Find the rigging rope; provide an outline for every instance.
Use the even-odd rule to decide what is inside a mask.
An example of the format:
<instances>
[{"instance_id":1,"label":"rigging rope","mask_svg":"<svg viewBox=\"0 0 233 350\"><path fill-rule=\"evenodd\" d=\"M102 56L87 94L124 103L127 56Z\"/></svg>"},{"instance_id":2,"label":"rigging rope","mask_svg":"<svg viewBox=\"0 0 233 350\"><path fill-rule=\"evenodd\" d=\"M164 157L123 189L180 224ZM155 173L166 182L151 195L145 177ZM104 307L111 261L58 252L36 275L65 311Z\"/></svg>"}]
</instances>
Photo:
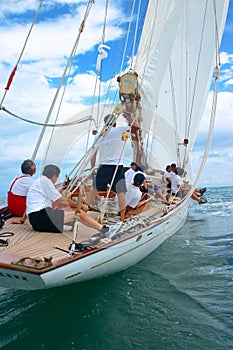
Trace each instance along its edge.
<instances>
[{"instance_id":1,"label":"rigging rope","mask_svg":"<svg viewBox=\"0 0 233 350\"><path fill-rule=\"evenodd\" d=\"M151 49L153 36L155 31L156 31L156 25L155 25L158 13L158 2L156 2L156 8L154 13L152 25L152 29L151 33L148 47L148 51L152 50ZM146 55L146 60L144 64L144 68L142 73L141 74L141 79L140 84L142 87L143 83L144 77L146 69L147 65L148 67L149 55ZM135 66L136 66L140 65L137 63L138 56L136 57ZM155 104L159 103L157 102L159 101L155 101Z\"/></svg>"},{"instance_id":2,"label":"rigging rope","mask_svg":"<svg viewBox=\"0 0 233 350\"><path fill-rule=\"evenodd\" d=\"M78 34L74 45L62 76L60 80L60 82L56 92L51 106L47 116L44 124L48 124L48 122L51 116L54 107L56 102L61 88L65 78L67 72L71 64L72 64L73 58L77 50L78 42L79 44L80 37L84 29L85 22L90 12L91 8L94 3L94 0L89 0L84 17L84 18L80 25ZM41 133L39 137L32 156L31 159L33 160L35 159L42 140L45 132L45 127L43 127Z\"/></svg>"},{"instance_id":3,"label":"rigging rope","mask_svg":"<svg viewBox=\"0 0 233 350\"><path fill-rule=\"evenodd\" d=\"M123 69L124 60L126 55L126 49L128 45L129 35L131 30L131 26L134 12L135 5L135 1L137 0L134 0L133 3L130 19L127 32L125 44L124 49L121 65L120 70L120 74L122 73Z\"/></svg>"},{"instance_id":4,"label":"rigging rope","mask_svg":"<svg viewBox=\"0 0 233 350\"><path fill-rule=\"evenodd\" d=\"M124 37L122 35L120 42L118 46L117 54L115 56L114 65L112 71L112 75L109 81L108 88L106 94L106 101L111 101L111 105L113 108L115 104L118 103L118 92L115 88L115 80L116 74L121 74L122 73L123 65L125 57L125 54L121 55L120 54L124 49L124 45L123 41ZM131 2L132 0L128 2L128 6L126 12L126 18L130 17L127 15L132 7ZM117 65L120 60L120 70L117 71L117 73L116 73ZM127 34L129 31L129 29L123 29L123 32ZM113 92L113 96L109 95Z\"/></svg>"},{"instance_id":5,"label":"rigging rope","mask_svg":"<svg viewBox=\"0 0 233 350\"><path fill-rule=\"evenodd\" d=\"M101 42L98 48L98 54L96 66L96 78L93 96L92 103L92 110L93 112L94 103L94 99L96 95L97 86L98 80L98 71L100 80L99 86L98 101L98 106L100 102L101 89L102 73L102 59L107 58L108 55L104 48L110 49L111 48L106 45L105 44L105 35L107 18L108 2L108 0L106 0L105 9L105 13L103 25L102 38ZM99 110L98 108L97 119L97 124L98 126L100 121L99 118Z\"/></svg>"},{"instance_id":6,"label":"rigging rope","mask_svg":"<svg viewBox=\"0 0 233 350\"><path fill-rule=\"evenodd\" d=\"M115 169L114 174L113 174L111 182L107 191L107 194L105 199L104 197L103 206L101 210L102 218L104 218L104 216L106 213L107 206L108 202L108 200L111 190L113 184L115 179L115 177L119 167L120 159L123 154L124 150L126 146L126 142L124 142L122 146L122 147L118 161L118 162Z\"/></svg>"},{"instance_id":7,"label":"rigging rope","mask_svg":"<svg viewBox=\"0 0 233 350\"><path fill-rule=\"evenodd\" d=\"M82 157L80 160L74 167L71 171L68 176L68 179L76 170L76 172L73 176L72 180L70 182L67 187L67 191L75 184L76 180L79 180L80 176L81 176L83 171L85 170L87 165L91 159L93 155L97 152L102 141L107 134L111 129L112 125L108 126L104 125L102 129L98 134L93 144ZM80 185L84 182L87 176L83 178L82 178L81 182L74 188L72 192L73 192L78 189ZM114 118L117 120L118 116ZM81 165L80 167L79 169L79 165ZM93 173L94 169L92 169Z\"/></svg>"},{"instance_id":8,"label":"rigging rope","mask_svg":"<svg viewBox=\"0 0 233 350\"><path fill-rule=\"evenodd\" d=\"M217 99L218 87L217 81L218 79L218 71L217 73L218 68L216 68L216 77L214 87L213 101L212 104L211 115L209 129L208 136L207 140L204 154L198 173L193 184L192 188L193 190L196 186L201 176L203 170L207 161L212 139L214 128L216 116Z\"/></svg>"},{"instance_id":9,"label":"rigging rope","mask_svg":"<svg viewBox=\"0 0 233 350\"><path fill-rule=\"evenodd\" d=\"M190 57L188 47L189 49L190 43L190 3L186 1L185 6L185 21L186 35L186 39L185 44L186 42L185 50L186 54L185 63L185 82L186 80L185 89L185 120L184 135L184 139L189 140L188 130L189 116L190 105L191 91L191 87L190 80L191 82L190 73ZM187 156L187 143L186 146L184 150L183 161L181 165L181 167L185 169L186 168ZM182 78L182 76L181 75L180 82ZM180 118L181 116L181 110L180 112ZM182 144L185 145L185 143ZM182 70L181 73L182 75ZM181 126L181 121L180 124Z\"/></svg>"},{"instance_id":10,"label":"rigging rope","mask_svg":"<svg viewBox=\"0 0 233 350\"><path fill-rule=\"evenodd\" d=\"M178 137L178 129L177 118L176 103L174 91L175 91L174 84L173 76L172 71L171 59L169 59L169 68L170 80L172 96L172 102L173 116L174 130L175 142L177 150L177 159L179 165L180 163L180 155Z\"/></svg>"},{"instance_id":11,"label":"rigging rope","mask_svg":"<svg viewBox=\"0 0 233 350\"><path fill-rule=\"evenodd\" d=\"M189 27L190 19L190 3L188 2L185 3L186 7L186 52L186 63L185 61L186 67L186 77L185 75L186 83L186 88L185 93L186 91L185 100L186 105L185 114L185 138L188 138L187 132L188 128L188 118L190 106L190 98L191 92L190 94L191 89L190 78L190 71L189 67L190 63L190 58L189 51L187 48L189 48L190 42L190 25Z\"/></svg>"},{"instance_id":12,"label":"rigging rope","mask_svg":"<svg viewBox=\"0 0 233 350\"><path fill-rule=\"evenodd\" d=\"M215 71L214 90L212 104L208 135L206 143L205 150L200 167L194 182L193 183L192 189L189 192L190 197L192 193L192 191L196 186L201 176L203 170L207 161L209 152L210 150L211 144L214 128L216 116L217 101L218 93L218 81L219 77L220 55L220 48L219 43L218 32L217 17L215 0L213 0L214 9L215 27L216 52L216 66Z\"/></svg>"},{"instance_id":13,"label":"rigging rope","mask_svg":"<svg viewBox=\"0 0 233 350\"><path fill-rule=\"evenodd\" d=\"M204 34L204 30L206 22L207 8L208 4L208 0L206 0L205 9L202 23L203 23L201 31L201 34L199 48L197 63L196 68L194 83L194 87L192 97L191 106L188 120L186 119L187 124L186 128L185 132L186 130L185 138L188 139L190 138L191 122L192 120L194 103L196 95L198 78L198 75L200 63L201 54L203 43ZM187 147L185 147L183 161L182 167L185 168L185 165L187 161L188 151ZM188 117L188 112L187 115Z\"/></svg>"},{"instance_id":14,"label":"rigging rope","mask_svg":"<svg viewBox=\"0 0 233 350\"><path fill-rule=\"evenodd\" d=\"M140 0L138 5L138 9L137 16L136 25L134 35L134 39L132 51L131 60L130 68L132 69L134 54L135 56L136 42L136 41L138 30L139 17L140 13L141 4L141 0Z\"/></svg>"},{"instance_id":15,"label":"rigging rope","mask_svg":"<svg viewBox=\"0 0 233 350\"><path fill-rule=\"evenodd\" d=\"M34 25L36 21L40 10L43 2L45 0L41 0L39 6L35 15L32 23L28 33L22 49L18 59L14 68L10 76L6 87L5 90L3 97L1 101L0 106L2 105L6 96L7 91L9 90L15 74L24 52L30 35Z\"/></svg>"},{"instance_id":16,"label":"rigging rope","mask_svg":"<svg viewBox=\"0 0 233 350\"><path fill-rule=\"evenodd\" d=\"M30 120L19 116L11 112L7 109L4 107L0 107L0 110L2 110L14 117L21 120L31 124L47 127L54 127L52 128L59 127L68 126L80 124L89 120L93 121L95 123L95 127L96 127L96 123L95 120L91 115L83 118L79 120L67 123L62 123L58 124L56 123L52 124L48 123L47 124Z\"/></svg>"},{"instance_id":17,"label":"rigging rope","mask_svg":"<svg viewBox=\"0 0 233 350\"><path fill-rule=\"evenodd\" d=\"M70 75L71 70L72 66L72 64L71 63L68 75L66 81L66 83L63 90L61 98L56 115L55 119L55 123L56 125L59 116L62 104L62 102L64 98L67 86L68 78ZM44 159L47 159L47 155L48 155L49 148L51 144L55 129L56 128L54 128L51 133L47 146Z\"/></svg>"},{"instance_id":18,"label":"rigging rope","mask_svg":"<svg viewBox=\"0 0 233 350\"><path fill-rule=\"evenodd\" d=\"M217 17L216 4L216 0L213 0L214 13L215 25L215 38L217 47L220 48L220 45L218 33ZM220 67L220 51L218 50L216 50L216 68L219 67Z\"/></svg>"},{"instance_id":19,"label":"rigging rope","mask_svg":"<svg viewBox=\"0 0 233 350\"><path fill-rule=\"evenodd\" d=\"M199 67L203 41L204 33L204 29L206 21L207 10L208 0L206 0L206 4L205 9L203 20L203 24L201 32L201 36L199 48L198 59L196 68L196 72L194 82L194 89L192 98L192 102L189 117L189 119L187 131L187 135L188 139L190 135L191 124L191 120L193 111L195 96L196 96L197 82Z\"/></svg>"},{"instance_id":20,"label":"rigging rope","mask_svg":"<svg viewBox=\"0 0 233 350\"><path fill-rule=\"evenodd\" d=\"M97 87L98 83L98 71L99 73L99 88L98 97L97 110L96 125L96 129L99 124L99 114L100 101L101 91L102 71L102 59L106 58L107 54L104 48L106 48L110 49L110 47L109 47L104 44L105 38L105 33L107 17L108 1L109 0L106 0L105 11L105 15L103 28L102 37L102 41L98 48L98 54L96 66L96 74L95 83L92 100L91 107L91 115L93 115L94 103L96 96ZM86 147L86 151L87 153L89 143L91 127L90 123L89 126L87 133ZM75 167L72 171L72 172L75 170L76 166Z\"/></svg>"},{"instance_id":21,"label":"rigging rope","mask_svg":"<svg viewBox=\"0 0 233 350\"><path fill-rule=\"evenodd\" d=\"M116 166L115 170L113 174L109 188L108 188L106 197L105 197L103 202L103 206L101 210L102 218L105 215L108 202L108 200L111 190L113 184L120 164L120 160L122 156L126 146L126 141L128 140L127 135L125 139L123 139L123 134L122 136L122 141L124 141L119 157L118 162ZM136 120L136 115L134 115L129 126L131 130L131 128L132 126Z\"/></svg>"}]
</instances>

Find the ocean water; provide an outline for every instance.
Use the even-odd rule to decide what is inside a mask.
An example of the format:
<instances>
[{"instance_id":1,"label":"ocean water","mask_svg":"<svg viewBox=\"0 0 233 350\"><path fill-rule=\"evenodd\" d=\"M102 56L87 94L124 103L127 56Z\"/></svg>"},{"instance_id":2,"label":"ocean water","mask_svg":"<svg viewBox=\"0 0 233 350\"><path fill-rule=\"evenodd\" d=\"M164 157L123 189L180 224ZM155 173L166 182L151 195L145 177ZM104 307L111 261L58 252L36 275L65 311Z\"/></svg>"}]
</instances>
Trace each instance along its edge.
<instances>
[{"instance_id":1,"label":"ocean water","mask_svg":"<svg viewBox=\"0 0 233 350\"><path fill-rule=\"evenodd\" d=\"M183 228L158 248L155 252L133 267L109 277L74 285L46 290L29 292L9 290L0 288L0 348L8 350L12 349L37 350L167 350L218 350L233 349L233 187L207 189L208 204L200 206L192 201L187 221Z\"/></svg>"}]
</instances>

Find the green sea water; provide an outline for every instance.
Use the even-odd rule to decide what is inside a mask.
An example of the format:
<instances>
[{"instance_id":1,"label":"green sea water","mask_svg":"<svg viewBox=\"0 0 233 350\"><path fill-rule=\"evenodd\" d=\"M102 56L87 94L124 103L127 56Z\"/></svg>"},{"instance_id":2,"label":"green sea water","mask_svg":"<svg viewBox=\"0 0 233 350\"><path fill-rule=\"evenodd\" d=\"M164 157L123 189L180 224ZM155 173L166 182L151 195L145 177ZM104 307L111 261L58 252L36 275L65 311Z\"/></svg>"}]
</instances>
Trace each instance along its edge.
<instances>
[{"instance_id":1,"label":"green sea water","mask_svg":"<svg viewBox=\"0 0 233 350\"><path fill-rule=\"evenodd\" d=\"M141 262L127 270L108 277L79 284L42 291L17 291L0 288L0 348L7 350L23 349L28 350L114 350L218 350L233 349L233 188L229 187L208 189L207 193L208 203L201 206L192 201L187 221L182 229Z\"/></svg>"}]
</instances>

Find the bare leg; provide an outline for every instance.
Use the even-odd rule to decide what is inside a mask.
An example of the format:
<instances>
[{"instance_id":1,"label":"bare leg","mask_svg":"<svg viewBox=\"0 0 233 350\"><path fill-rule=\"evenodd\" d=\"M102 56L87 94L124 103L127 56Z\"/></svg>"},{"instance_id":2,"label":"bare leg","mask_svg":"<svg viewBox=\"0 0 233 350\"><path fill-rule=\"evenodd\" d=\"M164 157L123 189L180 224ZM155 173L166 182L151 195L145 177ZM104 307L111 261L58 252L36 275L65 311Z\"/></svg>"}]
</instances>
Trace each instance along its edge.
<instances>
[{"instance_id":1,"label":"bare leg","mask_svg":"<svg viewBox=\"0 0 233 350\"><path fill-rule=\"evenodd\" d=\"M104 226L102 225L94 219L88 215L85 211L81 210L78 216L79 216L80 221L87 226L98 230L102 230L100 229Z\"/></svg>"},{"instance_id":2,"label":"bare leg","mask_svg":"<svg viewBox=\"0 0 233 350\"><path fill-rule=\"evenodd\" d=\"M160 198L165 202L167 201L166 197L162 192L161 190L157 190L156 192L155 190L156 195Z\"/></svg>"},{"instance_id":3,"label":"bare leg","mask_svg":"<svg viewBox=\"0 0 233 350\"><path fill-rule=\"evenodd\" d=\"M194 191L191 196L192 199L197 201L199 203L201 200L200 196L198 196Z\"/></svg>"},{"instance_id":4,"label":"bare leg","mask_svg":"<svg viewBox=\"0 0 233 350\"><path fill-rule=\"evenodd\" d=\"M97 193L97 190L96 189L92 187L87 197L86 203L89 207L91 203L94 199Z\"/></svg>"},{"instance_id":5,"label":"bare leg","mask_svg":"<svg viewBox=\"0 0 233 350\"><path fill-rule=\"evenodd\" d=\"M69 222L73 222L75 219L75 212L72 210L64 210L64 224L65 224Z\"/></svg>"},{"instance_id":6,"label":"bare leg","mask_svg":"<svg viewBox=\"0 0 233 350\"><path fill-rule=\"evenodd\" d=\"M118 198L118 202L120 214L120 220L123 221L125 220L125 207L126 209L125 193L123 192L119 193L117 193Z\"/></svg>"}]
</instances>

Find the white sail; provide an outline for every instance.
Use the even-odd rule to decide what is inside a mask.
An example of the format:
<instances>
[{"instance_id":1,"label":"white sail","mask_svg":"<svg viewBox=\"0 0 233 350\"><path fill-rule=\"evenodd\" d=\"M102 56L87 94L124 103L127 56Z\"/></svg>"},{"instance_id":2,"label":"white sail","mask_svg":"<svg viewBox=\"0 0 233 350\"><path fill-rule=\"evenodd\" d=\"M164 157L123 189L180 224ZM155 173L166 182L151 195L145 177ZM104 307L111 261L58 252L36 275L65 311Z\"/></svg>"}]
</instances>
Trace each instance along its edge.
<instances>
[{"instance_id":1,"label":"white sail","mask_svg":"<svg viewBox=\"0 0 233 350\"><path fill-rule=\"evenodd\" d=\"M58 165L69 177L58 185L64 196L76 200L73 233L64 227L62 233L42 232L33 231L29 221L18 220L14 223L24 223L23 227L19 225L12 225L7 207L1 209L0 215L3 220L2 237L11 237L6 240L2 239L0 251L0 286L22 289L39 289L79 282L94 278L108 275L132 266L152 252L183 226L188 213L188 205L190 197L203 205L207 200L202 196L206 189L198 190L186 183L170 192L162 179L162 171L166 164L174 162L185 167L189 172L189 154L192 149L205 104L215 61L219 65L217 57L228 5L228 0L149 0L145 19L144 10L140 10L142 1L134 2L135 13L131 14L129 29L125 33L128 50L124 50L118 69L119 76L116 83L109 84L113 95L106 93L106 100L98 98L99 104L90 106L67 120L63 113L62 121L66 120L66 124L54 129L48 143L48 148L44 155L44 162ZM103 124L103 116L111 112L119 124L126 120L138 123L131 132L132 144L128 137L128 133L119 137L130 145L126 166L134 159L142 160L153 169L145 169L148 187L135 208L126 208L125 217L119 216L117 204L117 196L110 197L111 184L105 184L106 191L95 191L92 175L96 169L90 161L112 126ZM62 78L46 120L46 124L54 111L63 82ZM145 22L137 52L136 44L140 30L135 30L142 23L141 14ZM37 143L34 154L36 154L44 134L45 126ZM102 131L94 140L93 130L103 126ZM73 62L77 39L68 62ZM211 133L209 132L207 146L203 153L206 159ZM93 1L89 1L86 14L88 14ZM131 62L127 69L123 69L125 61ZM115 76L115 62L110 61ZM109 153L115 145L114 141L108 148ZM100 59L97 66L99 72L102 68ZM67 64L63 77L67 74L69 64ZM81 210L82 200L85 204ZM97 98L94 92L93 101ZM90 209L91 213L83 212ZM101 223L108 225L104 228ZM102 47L107 47L103 42Z\"/></svg>"},{"instance_id":2,"label":"white sail","mask_svg":"<svg viewBox=\"0 0 233 350\"><path fill-rule=\"evenodd\" d=\"M133 69L138 73L139 92L141 96L143 141L148 163L152 168L164 169L165 165L174 162L183 165L188 159L194 143L197 131L204 109L219 43L222 34L228 7L228 1L213 1L191 0L187 1L179 0L166 0L162 1L149 1L139 46ZM69 149L81 139L79 146L79 154L84 154L88 135L84 141L84 134L88 132L90 126L86 123L75 126L66 127L61 130L56 131L49 145L46 161L53 160L61 166ZM98 111L102 117L113 110L114 105L107 107L105 103L100 107L93 107L77 114L67 121L76 121L91 114L95 119ZM184 138L188 140L188 145L183 145ZM120 103L117 98L114 103Z\"/></svg>"},{"instance_id":3,"label":"white sail","mask_svg":"<svg viewBox=\"0 0 233 350\"><path fill-rule=\"evenodd\" d=\"M135 69L139 74L139 82L141 89L143 111L143 127L151 132L151 154L149 163L153 167L163 167L172 160L177 161L180 152L180 161L182 162L186 148L192 149L197 131L204 109L219 43L217 39L221 39L228 7L228 1L205 1L201 0L187 1L179 0L175 1L165 0L161 2L150 1L136 61ZM189 140L189 146L177 145L185 139Z\"/></svg>"}]
</instances>

